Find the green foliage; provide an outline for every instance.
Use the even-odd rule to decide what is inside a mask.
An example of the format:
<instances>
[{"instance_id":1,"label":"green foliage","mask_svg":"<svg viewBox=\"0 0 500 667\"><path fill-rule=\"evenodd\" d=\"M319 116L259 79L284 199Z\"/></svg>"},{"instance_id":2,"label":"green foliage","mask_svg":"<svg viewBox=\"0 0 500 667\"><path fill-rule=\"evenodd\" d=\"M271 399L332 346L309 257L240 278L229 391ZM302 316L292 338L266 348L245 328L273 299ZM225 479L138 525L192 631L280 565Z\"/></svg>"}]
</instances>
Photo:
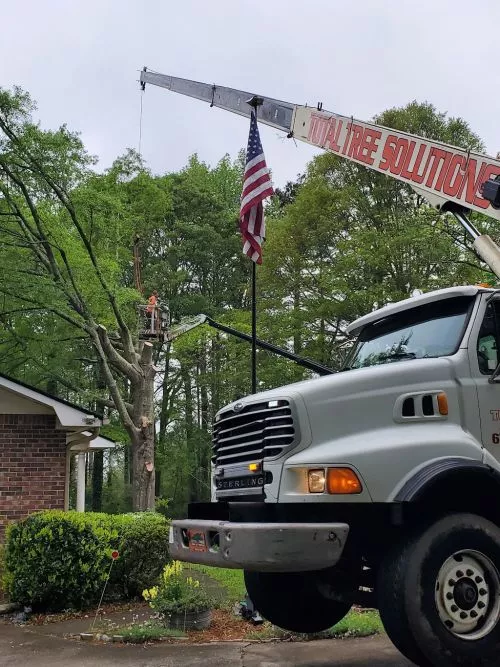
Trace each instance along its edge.
<instances>
[{"instance_id":1,"label":"green foliage","mask_svg":"<svg viewBox=\"0 0 500 667\"><path fill-rule=\"evenodd\" d=\"M178 561L174 561L169 565L165 566L160 580L159 585L143 591L143 598L149 602L151 608L163 615L190 612L198 612L207 610L214 604L211 597L197 579L184 575L182 564Z\"/></svg>"},{"instance_id":2,"label":"green foliage","mask_svg":"<svg viewBox=\"0 0 500 667\"><path fill-rule=\"evenodd\" d=\"M346 325L359 316L388 303L410 297L415 290L426 291L447 286L475 282L483 276L484 268L476 258L453 219L439 215L406 185L326 152L310 162L305 178L273 207L273 218L268 220L268 235L260 281L270 330L293 342L293 351L318 360L335 369L340 368L351 343L345 333ZM480 140L461 119L447 118L430 104L413 102L403 108L388 110L375 119L381 124L475 150L482 149ZM489 224L482 220L480 226L486 231Z\"/></svg>"},{"instance_id":3,"label":"green foliage","mask_svg":"<svg viewBox=\"0 0 500 667\"><path fill-rule=\"evenodd\" d=\"M5 548L4 544L0 544L0 600L2 597L2 593L6 588L6 583L5 560Z\"/></svg>"},{"instance_id":4,"label":"green foliage","mask_svg":"<svg viewBox=\"0 0 500 667\"><path fill-rule=\"evenodd\" d=\"M5 553L6 581L11 600L25 604L31 604L40 609L57 610L72 608L80 609L93 605L99 600L111 563L111 552L116 549L120 552L120 556L111 569L111 590L123 597L134 595L141 589L145 576L149 582L157 577L168 557L168 524L163 517L146 513L142 515L110 515L95 513L62 512L53 510L33 514L8 528Z\"/></svg>"},{"instance_id":5,"label":"green foliage","mask_svg":"<svg viewBox=\"0 0 500 667\"><path fill-rule=\"evenodd\" d=\"M180 630L168 628L162 624L149 621L139 625L132 625L114 630L113 634L121 636L125 643L130 643L137 644L172 637L183 637L184 633Z\"/></svg>"},{"instance_id":6,"label":"green foliage","mask_svg":"<svg viewBox=\"0 0 500 667\"><path fill-rule=\"evenodd\" d=\"M123 472L123 468L119 461L116 461L116 457L110 456L110 468L107 474L107 479L103 487L102 502L102 511L110 514L122 514L132 511L132 492L131 485L125 482Z\"/></svg>"},{"instance_id":7,"label":"green foliage","mask_svg":"<svg viewBox=\"0 0 500 667\"><path fill-rule=\"evenodd\" d=\"M72 512L48 511L32 515L7 529L6 564L8 590L12 601L33 605L37 608L56 610L71 608L83 608L96 602L104 584L110 562L111 542L118 538L118 531L113 527L110 515L88 514Z\"/></svg>"},{"instance_id":8,"label":"green foliage","mask_svg":"<svg viewBox=\"0 0 500 667\"><path fill-rule=\"evenodd\" d=\"M110 584L115 593L118 592L120 597L127 599L139 596L145 587L158 578L169 558L168 554L169 536L169 524L165 517L159 514L151 512L129 514L113 516L113 522L118 532L116 547L120 555L111 572Z\"/></svg>"},{"instance_id":9,"label":"green foliage","mask_svg":"<svg viewBox=\"0 0 500 667\"><path fill-rule=\"evenodd\" d=\"M169 500L164 498L157 498L155 502L155 511L160 514L166 517L170 517Z\"/></svg>"},{"instance_id":10,"label":"green foliage","mask_svg":"<svg viewBox=\"0 0 500 667\"><path fill-rule=\"evenodd\" d=\"M201 312L249 334L251 263L242 255L238 219L243 160L224 157L213 168L193 156L181 172L152 175L134 150L117 158L108 170L98 173L79 136L64 127L48 132L31 119L35 106L26 92L0 90L0 125L13 127L17 140L0 130L0 293L3 299L0 320L0 369L6 373L75 402L89 402L94 410L111 401L100 361L82 326L94 321L105 326L114 338L121 329L82 237L87 237L102 275L131 334L137 335L139 322L134 305L145 298L135 288L132 247L138 243L145 293L157 288L162 303L168 304L174 325L183 317ZM280 189L267 207L267 233L263 264L258 271L258 336L338 370L352 344L344 329L353 319L383 305L438 287L489 280L488 273L451 217L438 215L409 186L331 154L321 154L311 162L304 175ZM156 452L156 495L168 500L168 515L184 516L188 502L210 499L210 431L214 415L222 406L250 392L250 345L203 325L155 350L154 363L159 368L155 396ZM449 117L429 103L412 102L404 107L389 109L374 118L380 124L481 152L483 144L464 119ZM102 508L111 513L127 511L131 507L130 434L113 412L111 424L102 432L124 443L105 459ZM267 352L258 351L258 389L272 388L313 376L311 372ZM133 403L129 385L112 366L123 400ZM479 229L496 237L495 222L476 215ZM24 184L39 213L35 220L18 183ZM60 199L51 184L62 187Z\"/></svg>"},{"instance_id":11,"label":"green foliage","mask_svg":"<svg viewBox=\"0 0 500 667\"><path fill-rule=\"evenodd\" d=\"M124 444L117 443L114 449L109 451L106 456L107 460L105 466L102 494L102 504L101 511L112 514L122 514L131 512L132 508L132 491L130 477L130 465L126 463L126 455L130 456L130 447L128 443ZM93 479L88 479L89 485L93 484Z\"/></svg>"},{"instance_id":12,"label":"green foliage","mask_svg":"<svg viewBox=\"0 0 500 667\"><path fill-rule=\"evenodd\" d=\"M351 610L345 618L327 632L329 637L363 637L385 632L378 612L373 610Z\"/></svg>"}]
</instances>

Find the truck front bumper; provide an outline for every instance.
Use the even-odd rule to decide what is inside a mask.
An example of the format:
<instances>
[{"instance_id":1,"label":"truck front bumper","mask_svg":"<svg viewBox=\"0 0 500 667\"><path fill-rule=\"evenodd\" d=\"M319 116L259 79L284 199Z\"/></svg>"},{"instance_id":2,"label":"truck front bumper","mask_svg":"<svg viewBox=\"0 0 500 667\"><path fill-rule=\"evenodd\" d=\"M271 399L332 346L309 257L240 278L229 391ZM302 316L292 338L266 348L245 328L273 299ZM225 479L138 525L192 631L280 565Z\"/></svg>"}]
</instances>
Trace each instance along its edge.
<instances>
[{"instance_id":1,"label":"truck front bumper","mask_svg":"<svg viewBox=\"0 0 500 667\"><path fill-rule=\"evenodd\" d=\"M335 565L341 557L348 537L349 527L348 523L312 523L242 522L211 520L186 519L173 521L170 531L170 556L181 561L214 566L258 571L287 572L309 571L327 568Z\"/></svg>"}]
</instances>

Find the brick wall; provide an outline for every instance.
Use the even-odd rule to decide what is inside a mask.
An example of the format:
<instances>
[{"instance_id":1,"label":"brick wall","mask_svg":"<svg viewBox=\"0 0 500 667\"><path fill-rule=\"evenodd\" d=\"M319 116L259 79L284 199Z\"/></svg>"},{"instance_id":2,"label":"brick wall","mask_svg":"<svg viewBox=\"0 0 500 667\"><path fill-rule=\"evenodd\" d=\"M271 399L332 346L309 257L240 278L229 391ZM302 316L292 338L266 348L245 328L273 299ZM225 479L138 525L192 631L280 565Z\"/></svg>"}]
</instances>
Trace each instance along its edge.
<instances>
[{"instance_id":1,"label":"brick wall","mask_svg":"<svg viewBox=\"0 0 500 667\"><path fill-rule=\"evenodd\" d=\"M22 415L14 414L0 415L0 543L3 539L6 525L9 521L21 518L36 510L47 509L63 509L65 490L66 432L55 430L55 415Z\"/></svg>"}]
</instances>

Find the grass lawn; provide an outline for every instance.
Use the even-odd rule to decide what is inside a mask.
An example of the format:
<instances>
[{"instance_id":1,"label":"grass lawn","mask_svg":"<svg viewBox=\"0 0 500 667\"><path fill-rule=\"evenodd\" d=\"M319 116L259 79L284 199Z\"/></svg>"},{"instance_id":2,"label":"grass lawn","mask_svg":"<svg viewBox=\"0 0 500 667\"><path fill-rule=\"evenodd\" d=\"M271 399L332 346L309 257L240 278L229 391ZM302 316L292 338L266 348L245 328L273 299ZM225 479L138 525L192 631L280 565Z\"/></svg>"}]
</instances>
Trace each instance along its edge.
<instances>
[{"instance_id":1,"label":"grass lawn","mask_svg":"<svg viewBox=\"0 0 500 667\"><path fill-rule=\"evenodd\" d=\"M320 634L321 637L363 637L383 632L383 627L378 612L373 610L352 609L345 618L332 628ZM191 567L217 582L227 593L227 603L231 606L244 599L246 593L242 570L228 569L197 565ZM276 628L270 624L266 624L250 635L257 639L263 639L267 637L272 637L290 635L284 631Z\"/></svg>"},{"instance_id":2,"label":"grass lawn","mask_svg":"<svg viewBox=\"0 0 500 667\"><path fill-rule=\"evenodd\" d=\"M326 632L329 637L344 637L348 636L363 637L384 632L383 626L377 611L373 610L359 610L355 609L350 611L345 618L332 628Z\"/></svg>"},{"instance_id":3,"label":"grass lawn","mask_svg":"<svg viewBox=\"0 0 500 667\"><path fill-rule=\"evenodd\" d=\"M227 591L227 601L234 604L244 599L246 592L242 570L219 568L201 565L196 565L191 568L202 572L212 579L219 583Z\"/></svg>"}]
</instances>

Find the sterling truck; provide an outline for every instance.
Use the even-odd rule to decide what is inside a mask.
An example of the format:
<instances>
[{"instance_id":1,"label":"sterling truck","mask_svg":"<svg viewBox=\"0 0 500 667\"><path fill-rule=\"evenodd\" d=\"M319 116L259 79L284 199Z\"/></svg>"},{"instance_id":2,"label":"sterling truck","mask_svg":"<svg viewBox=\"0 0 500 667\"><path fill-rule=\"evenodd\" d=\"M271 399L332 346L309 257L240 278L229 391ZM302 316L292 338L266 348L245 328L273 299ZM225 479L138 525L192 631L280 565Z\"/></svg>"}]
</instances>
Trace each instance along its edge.
<instances>
[{"instance_id":1,"label":"sterling truck","mask_svg":"<svg viewBox=\"0 0 500 667\"><path fill-rule=\"evenodd\" d=\"M500 291L477 285L438 290L386 306L353 322L347 330L357 339L342 372L252 395L227 406L217 414L213 428L214 502L190 505L188 519L172 522L171 557L188 562L243 569L249 596L263 616L282 628L310 634L332 626L343 618L354 603L378 607L388 635L399 650L416 665L500 665L500 315ZM465 214L471 209L500 220L500 161L488 157L326 111L263 97L258 110L259 121L410 185L440 211L453 213L473 238L475 249L496 275L500 276L500 250L488 235L481 235ZM249 117L251 93L186 80L143 70L140 80L194 97Z\"/></svg>"}]
</instances>

